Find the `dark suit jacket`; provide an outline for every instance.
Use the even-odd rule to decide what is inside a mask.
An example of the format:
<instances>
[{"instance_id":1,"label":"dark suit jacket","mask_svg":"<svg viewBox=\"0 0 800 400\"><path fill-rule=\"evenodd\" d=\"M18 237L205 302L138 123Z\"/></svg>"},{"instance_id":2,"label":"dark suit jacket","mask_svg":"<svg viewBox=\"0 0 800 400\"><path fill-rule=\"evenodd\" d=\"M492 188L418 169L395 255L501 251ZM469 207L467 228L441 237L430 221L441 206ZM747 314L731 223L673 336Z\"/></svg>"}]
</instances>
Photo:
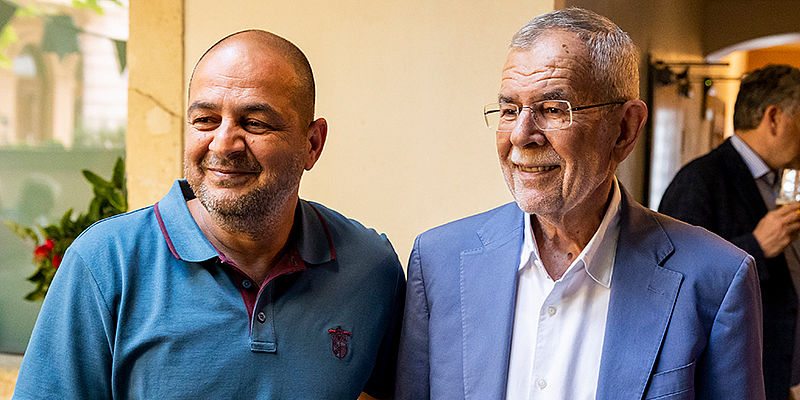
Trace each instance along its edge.
<instances>
[{"instance_id":1,"label":"dark suit jacket","mask_svg":"<svg viewBox=\"0 0 800 400\"><path fill-rule=\"evenodd\" d=\"M665 192L659 207L660 212L692 224L704 227L728 240L749 253L755 258L761 285L763 312L764 358L763 358L767 399L788 399L791 376L791 365L797 309L797 296L783 255L766 259L752 232L767 210L751 172L744 161L728 139L716 149L684 166L677 174Z\"/></svg>"},{"instance_id":2,"label":"dark suit jacket","mask_svg":"<svg viewBox=\"0 0 800 400\"><path fill-rule=\"evenodd\" d=\"M613 270L610 296L596 394L597 400L694 399L758 400L764 398L761 353L759 286L753 258L705 229L690 226L642 207L623 192L620 214L620 230ZM524 215L515 202L429 231L417 237L408 266L408 285L398 361L396 400L501 400L505 398L520 255L523 239Z\"/></svg>"}]
</instances>

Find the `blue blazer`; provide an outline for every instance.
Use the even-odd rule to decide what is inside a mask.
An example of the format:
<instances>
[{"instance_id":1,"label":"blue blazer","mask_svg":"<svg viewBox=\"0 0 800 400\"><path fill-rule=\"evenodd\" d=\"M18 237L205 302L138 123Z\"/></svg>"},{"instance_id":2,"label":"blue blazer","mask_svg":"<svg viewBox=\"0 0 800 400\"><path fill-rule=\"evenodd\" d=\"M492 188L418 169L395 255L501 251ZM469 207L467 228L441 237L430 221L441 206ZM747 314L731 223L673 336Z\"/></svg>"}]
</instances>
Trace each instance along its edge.
<instances>
[{"instance_id":1,"label":"blue blazer","mask_svg":"<svg viewBox=\"0 0 800 400\"><path fill-rule=\"evenodd\" d=\"M597 399L683 399L706 398L759 400L764 398L761 358L761 312L759 286L753 259L741 250L704 229L688 225L641 207L623 190L619 238L612 278L610 299L597 388ZM396 399L465 399L486 400L505 399L519 260L523 237L523 213L514 202L431 230L417 237L408 265L408 283L398 363Z\"/></svg>"}]
</instances>

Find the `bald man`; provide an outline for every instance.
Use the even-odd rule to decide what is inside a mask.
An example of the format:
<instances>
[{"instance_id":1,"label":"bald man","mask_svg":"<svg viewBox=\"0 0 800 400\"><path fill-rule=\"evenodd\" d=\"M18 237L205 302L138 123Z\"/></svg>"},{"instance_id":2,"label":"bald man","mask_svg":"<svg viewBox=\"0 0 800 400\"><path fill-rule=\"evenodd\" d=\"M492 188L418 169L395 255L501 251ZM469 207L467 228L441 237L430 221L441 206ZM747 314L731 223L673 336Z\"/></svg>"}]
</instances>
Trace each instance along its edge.
<instances>
[{"instance_id":1,"label":"bald man","mask_svg":"<svg viewBox=\"0 0 800 400\"><path fill-rule=\"evenodd\" d=\"M284 39L264 31L245 31L228 36L210 48L199 60L190 82L184 159L186 180L177 180L164 198L152 206L102 221L85 231L68 250L47 295L21 366L14 398L147 399L172 398L213 399L345 399L387 397L392 391L397 338L406 282L398 259L386 237L321 205L299 199L298 189L303 170L310 170L319 158L328 133L325 119L314 119L314 81L308 61L299 49Z\"/></svg>"}]
</instances>

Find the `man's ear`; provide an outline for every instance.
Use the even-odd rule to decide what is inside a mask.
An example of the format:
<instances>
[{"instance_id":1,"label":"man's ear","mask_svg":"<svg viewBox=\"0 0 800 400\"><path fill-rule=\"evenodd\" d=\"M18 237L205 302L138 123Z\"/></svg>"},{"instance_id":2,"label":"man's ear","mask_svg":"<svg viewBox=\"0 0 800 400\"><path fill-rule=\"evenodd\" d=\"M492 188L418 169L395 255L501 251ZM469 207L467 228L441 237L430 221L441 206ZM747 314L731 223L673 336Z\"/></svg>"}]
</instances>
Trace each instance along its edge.
<instances>
[{"instance_id":1,"label":"man's ear","mask_svg":"<svg viewBox=\"0 0 800 400\"><path fill-rule=\"evenodd\" d=\"M781 110L777 105L769 105L765 110L760 123L770 134L770 136L775 136L778 132L779 121Z\"/></svg>"},{"instance_id":2,"label":"man's ear","mask_svg":"<svg viewBox=\"0 0 800 400\"><path fill-rule=\"evenodd\" d=\"M617 163L621 163L632 151L643 128L647 119L648 111L646 104L642 101L637 99L628 101L622 105L622 116L619 127L619 134L616 139L612 152L612 157Z\"/></svg>"},{"instance_id":3,"label":"man's ear","mask_svg":"<svg viewBox=\"0 0 800 400\"><path fill-rule=\"evenodd\" d=\"M307 138L309 145L307 154L306 154L304 166L305 170L311 170L321 155L326 140L328 127L325 118L318 118L309 125L307 134Z\"/></svg>"}]
</instances>

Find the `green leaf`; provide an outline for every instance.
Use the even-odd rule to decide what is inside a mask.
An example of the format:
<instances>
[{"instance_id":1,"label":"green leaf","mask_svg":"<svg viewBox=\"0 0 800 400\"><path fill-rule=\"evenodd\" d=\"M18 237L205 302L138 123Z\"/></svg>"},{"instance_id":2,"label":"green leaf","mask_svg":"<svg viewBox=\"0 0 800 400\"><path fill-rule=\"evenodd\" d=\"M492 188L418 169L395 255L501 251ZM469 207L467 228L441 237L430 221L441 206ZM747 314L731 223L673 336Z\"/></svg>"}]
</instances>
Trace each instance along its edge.
<instances>
[{"instance_id":1,"label":"green leaf","mask_svg":"<svg viewBox=\"0 0 800 400\"><path fill-rule=\"evenodd\" d=\"M26 18L42 16L45 13L35 5L29 4L21 7L17 9L16 17L21 18Z\"/></svg>"},{"instance_id":2,"label":"green leaf","mask_svg":"<svg viewBox=\"0 0 800 400\"><path fill-rule=\"evenodd\" d=\"M16 4L5 0L0 0L0 31L10 22L16 11L18 7Z\"/></svg>"},{"instance_id":3,"label":"green leaf","mask_svg":"<svg viewBox=\"0 0 800 400\"><path fill-rule=\"evenodd\" d=\"M43 300L47 292L39 289L37 289L27 294L24 298L27 301L33 302Z\"/></svg>"},{"instance_id":4,"label":"green leaf","mask_svg":"<svg viewBox=\"0 0 800 400\"><path fill-rule=\"evenodd\" d=\"M67 248L74 242L74 238L69 238L64 240L63 240L61 245L56 247L62 247L58 249L57 253L63 257L64 254ZM80 234L80 232L77 233Z\"/></svg>"},{"instance_id":5,"label":"green leaf","mask_svg":"<svg viewBox=\"0 0 800 400\"><path fill-rule=\"evenodd\" d=\"M89 9L101 15L103 14L103 9L98 4L97 0L72 0L72 6L78 9L84 8Z\"/></svg>"},{"instance_id":6,"label":"green leaf","mask_svg":"<svg viewBox=\"0 0 800 400\"><path fill-rule=\"evenodd\" d=\"M30 276L26 279L29 281L36 283L40 281L45 278L45 276L42 269L40 268L39 268Z\"/></svg>"},{"instance_id":7,"label":"green leaf","mask_svg":"<svg viewBox=\"0 0 800 400\"><path fill-rule=\"evenodd\" d=\"M56 270L56 268L51 264L53 263L48 263L46 268L42 271L45 278L41 283L43 287L48 288L55 274Z\"/></svg>"},{"instance_id":8,"label":"green leaf","mask_svg":"<svg viewBox=\"0 0 800 400\"><path fill-rule=\"evenodd\" d=\"M109 203L113 206L114 210L112 211L114 214L118 214L120 210L124 210L124 200L121 194L117 192L110 192L108 198Z\"/></svg>"},{"instance_id":9,"label":"green leaf","mask_svg":"<svg viewBox=\"0 0 800 400\"><path fill-rule=\"evenodd\" d=\"M115 39L111 39L114 45L115 52L117 57L120 75L123 73L127 65L127 42L125 41Z\"/></svg>"},{"instance_id":10,"label":"green leaf","mask_svg":"<svg viewBox=\"0 0 800 400\"><path fill-rule=\"evenodd\" d=\"M64 228L70 226L72 222L72 218L73 208L69 208L62 217L60 221L60 224L62 228Z\"/></svg>"},{"instance_id":11,"label":"green leaf","mask_svg":"<svg viewBox=\"0 0 800 400\"><path fill-rule=\"evenodd\" d=\"M103 218L109 217L127 211L124 160L120 157L115 163L111 181L107 181L95 173L88 170L81 171L85 178L92 186L94 197L90 202L86 213L79 213L76 217L72 209L68 210L57 224L49 225L45 227L38 226L39 234L34 230L9 221L5 224L19 235L25 238L31 238L36 244L41 239L48 238L53 239L54 245L51 255L63 256L65 251L72 243L77 236L92 224ZM36 288L25 297L26 300L34 301L43 299L57 270L53 266L51 257L44 259L33 259L37 271L27 279L35 284Z\"/></svg>"},{"instance_id":12,"label":"green leaf","mask_svg":"<svg viewBox=\"0 0 800 400\"><path fill-rule=\"evenodd\" d=\"M33 229L23 226L13 221L5 220L4 223L13 233L24 240L30 240L35 244L39 242L39 237Z\"/></svg>"},{"instance_id":13,"label":"green leaf","mask_svg":"<svg viewBox=\"0 0 800 400\"><path fill-rule=\"evenodd\" d=\"M92 185L95 190L103 189L110 190L114 187L112 183L104 179L90 170L81 170L84 176Z\"/></svg>"},{"instance_id":14,"label":"green leaf","mask_svg":"<svg viewBox=\"0 0 800 400\"><path fill-rule=\"evenodd\" d=\"M125 164L122 157L118 157L113 168L112 183L115 188L121 189L124 187L125 171Z\"/></svg>"},{"instance_id":15,"label":"green leaf","mask_svg":"<svg viewBox=\"0 0 800 400\"><path fill-rule=\"evenodd\" d=\"M61 60L66 54L79 52L78 39L77 34L79 30L75 25L71 16L67 15L51 15L46 17L46 22L41 44L42 51L49 52L55 52Z\"/></svg>"},{"instance_id":16,"label":"green leaf","mask_svg":"<svg viewBox=\"0 0 800 400\"><path fill-rule=\"evenodd\" d=\"M49 238L54 240L63 237L63 232L61 228L59 226L55 225L48 225L50 226L42 227L41 229L44 233L46 237L45 239Z\"/></svg>"},{"instance_id":17,"label":"green leaf","mask_svg":"<svg viewBox=\"0 0 800 400\"><path fill-rule=\"evenodd\" d=\"M12 25L8 25L0 31L0 68L11 69L12 67L12 61L8 54L10 48L19 41L18 37Z\"/></svg>"},{"instance_id":18,"label":"green leaf","mask_svg":"<svg viewBox=\"0 0 800 400\"><path fill-rule=\"evenodd\" d=\"M101 201L96 196L90 203L90 204L87 216L88 216L89 220L94 221L96 221L100 219L100 213Z\"/></svg>"}]
</instances>

